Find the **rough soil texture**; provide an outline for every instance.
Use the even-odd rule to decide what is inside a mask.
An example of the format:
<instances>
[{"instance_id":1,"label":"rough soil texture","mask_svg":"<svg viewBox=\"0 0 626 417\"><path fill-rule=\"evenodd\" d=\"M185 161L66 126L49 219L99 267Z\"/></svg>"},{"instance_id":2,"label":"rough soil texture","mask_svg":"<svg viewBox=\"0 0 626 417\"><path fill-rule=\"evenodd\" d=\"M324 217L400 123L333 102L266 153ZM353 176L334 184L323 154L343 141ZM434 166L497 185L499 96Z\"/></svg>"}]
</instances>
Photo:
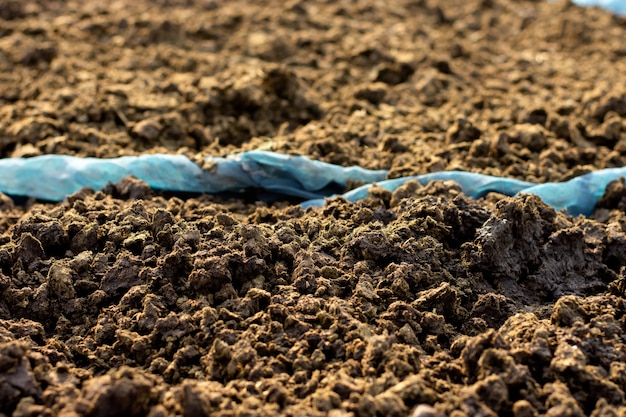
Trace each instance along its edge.
<instances>
[{"instance_id":1,"label":"rough soil texture","mask_svg":"<svg viewBox=\"0 0 626 417\"><path fill-rule=\"evenodd\" d=\"M455 183L407 184L393 193L378 189L357 205L335 198L322 208L305 210L285 202L251 204L246 200L160 194L131 178L100 191L82 190L58 205L0 197L0 416L414 416L626 416L626 187L623 180L612 183L591 218L573 218L548 207L535 197L468 199ZM338 164L390 169L390 178L453 168L536 181L560 181L601 167L626 166L626 20L597 9L581 9L564 1L498 0L324 1L252 2L209 0L67 1L0 0L0 157L54 153L104 157L153 152L182 153L194 158L258 148L300 154Z\"/></svg>"}]
</instances>

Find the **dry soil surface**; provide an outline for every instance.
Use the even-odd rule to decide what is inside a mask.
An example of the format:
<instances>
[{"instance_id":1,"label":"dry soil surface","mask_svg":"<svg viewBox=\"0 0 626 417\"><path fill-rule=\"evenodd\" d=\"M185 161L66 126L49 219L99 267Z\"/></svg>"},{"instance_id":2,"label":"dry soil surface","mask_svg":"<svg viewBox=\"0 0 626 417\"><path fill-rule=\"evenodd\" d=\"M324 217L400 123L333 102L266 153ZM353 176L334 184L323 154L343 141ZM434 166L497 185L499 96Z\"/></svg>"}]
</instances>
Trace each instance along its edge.
<instances>
[{"instance_id":1,"label":"dry soil surface","mask_svg":"<svg viewBox=\"0 0 626 417\"><path fill-rule=\"evenodd\" d=\"M512 198L493 194L477 201L464 197L456 183L408 184L393 193L374 188L369 198L355 205L336 198L321 208L304 210L291 202L253 203L246 199L160 194L131 178L97 192L83 189L60 204L15 200L0 194L0 416L420 416L626 416L626 187L623 181L612 182L591 218L575 218L556 211L532 195ZM626 164L626 20L599 9L580 9L566 1L496 0L296 0L284 1L158 0L118 1L0 0L0 158L53 153L103 157L149 153L181 153L196 159L258 148L302 155L338 164L390 169L390 177L454 169L539 181L560 181L593 170Z\"/></svg>"}]
</instances>

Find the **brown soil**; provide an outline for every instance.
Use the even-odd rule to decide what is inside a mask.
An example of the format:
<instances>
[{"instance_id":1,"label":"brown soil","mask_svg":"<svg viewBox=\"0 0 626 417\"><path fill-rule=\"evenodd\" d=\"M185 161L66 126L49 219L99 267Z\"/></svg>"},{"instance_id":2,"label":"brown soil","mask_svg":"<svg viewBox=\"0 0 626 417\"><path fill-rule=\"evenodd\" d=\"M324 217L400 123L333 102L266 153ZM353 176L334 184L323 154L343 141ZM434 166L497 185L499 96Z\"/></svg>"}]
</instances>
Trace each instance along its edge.
<instances>
[{"instance_id":1,"label":"brown soil","mask_svg":"<svg viewBox=\"0 0 626 417\"><path fill-rule=\"evenodd\" d=\"M535 197L468 199L455 183L407 184L393 193L375 188L368 199L353 205L336 198L322 208L305 210L282 201L272 205L204 196L189 198L155 193L139 180L129 179L100 191L83 190L57 205L29 201L21 205L0 194L0 416L395 416L609 416L626 415L626 188L622 180L611 184L592 218L573 218L550 208ZM182 153L194 158L256 148L299 154L338 164L390 169L391 177L457 168L535 181L558 181L601 168L626 165L626 20L597 9L582 9L567 3L524 0L287 1L155 0L122 1L0 0L0 157L54 153L104 157L157 152Z\"/></svg>"}]
</instances>

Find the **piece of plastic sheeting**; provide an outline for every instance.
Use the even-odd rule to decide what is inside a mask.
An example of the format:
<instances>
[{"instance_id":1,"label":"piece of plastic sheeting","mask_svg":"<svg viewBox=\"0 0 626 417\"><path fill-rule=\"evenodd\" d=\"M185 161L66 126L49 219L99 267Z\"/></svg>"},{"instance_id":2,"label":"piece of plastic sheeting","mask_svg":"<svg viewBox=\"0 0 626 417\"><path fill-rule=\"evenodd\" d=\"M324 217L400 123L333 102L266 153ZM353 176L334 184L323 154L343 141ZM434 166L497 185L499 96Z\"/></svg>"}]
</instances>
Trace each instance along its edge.
<instances>
[{"instance_id":1,"label":"piece of plastic sheeting","mask_svg":"<svg viewBox=\"0 0 626 417\"><path fill-rule=\"evenodd\" d=\"M458 171L449 171L432 173L383 181L376 183L377 186L393 191L410 180L415 180L424 185L435 180L451 180L459 184L466 195L473 198L480 198L491 192L495 192L509 196L517 195L521 193L537 195L547 204L551 205L557 210L564 210L573 216L582 215L588 216L592 214L598 201L604 194L607 186L610 182L626 176L626 168L610 168L586 174L564 182L538 184L512 179L501 178L480 174ZM341 196L347 200L353 202L367 197L371 184L349 191ZM315 199L303 203L303 207L313 207L325 204L323 199Z\"/></svg>"},{"instance_id":2,"label":"piece of plastic sheeting","mask_svg":"<svg viewBox=\"0 0 626 417\"><path fill-rule=\"evenodd\" d=\"M425 185L433 181L453 181L460 185L464 194L473 198L479 198L484 196L490 192L496 192L510 196L512 196L523 190L536 185L536 184L519 180L496 177L482 174L459 171L442 171L415 176L404 177L377 182L376 185L384 189L393 191L407 182L413 180ZM350 191L341 196L349 201L354 202L367 197L369 190L373 184L368 184ZM317 206L324 203L323 198L302 203L304 207Z\"/></svg>"},{"instance_id":3,"label":"piece of plastic sheeting","mask_svg":"<svg viewBox=\"0 0 626 417\"><path fill-rule=\"evenodd\" d=\"M128 176L133 176L144 181L152 188L180 192L213 193L241 191L253 187L288 196L310 199L328 196L351 181L373 182L385 179L387 171L373 171L355 167L346 168L298 156L292 156L262 151L251 151L224 158L209 158L210 169L204 170L183 155L154 155L128 156L111 159L83 158L61 155L48 155L29 158L16 158L0 159L0 191L10 195L32 197L44 200L59 201L84 187L100 190L109 183L115 183Z\"/></svg>"},{"instance_id":4,"label":"piece of plastic sheeting","mask_svg":"<svg viewBox=\"0 0 626 417\"><path fill-rule=\"evenodd\" d=\"M598 201L604 194L609 183L620 178L626 176L626 168L610 168L593 172L579 176L564 182L556 183L548 183L535 185L522 191L524 193L537 195L546 203L558 210L564 210L568 213L575 216L580 214L587 216L592 214Z\"/></svg>"},{"instance_id":5,"label":"piece of plastic sheeting","mask_svg":"<svg viewBox=\"0 0 626 417\"><path fill-rule=\"evenodd\" d=\"M331 195L337 192L337 187L345 188L346 184L351 181L369 183L384 180L389 171L383 170L370 170L359 167L346 167L313 160L303 156L287 155L264 151L249 151L237 155L237 159L243 163L243 168L258 188L280 194L308 199L313 199Z\"/></svg>"},{"instance_id":6,"label":"piece of plastic sheeting","mask_svg":"<svg viewBox=\"0 0 626 417\"><path fill-rule=\"evenodd\" d=\"M626 15L626 0L573 0L573 4L574 3L580 6L598 6L617 14Z\"/></svg>"},{"instance_id":7,"label":"piece of plastic sheeting","mask_svg":"<svg viewBox=\"0 0 626 417\"><path fill-rule=\"evenodd\" d=\"M60 201L84 187L89 187L98 190L127 176L133 176L144 181L152 188L177 192L214 193L243 191L249 188L255 188L286 197L295 197L308 200L301 204L305 207L324 205L324 197L330 197L352 181L367 184L342 195L353 202L366 197L373 183L392 192L411 179L424 185L435 180L451 180L459 184L466 195L478 199L491 191L511 196L521 193L535 194L558 210L563 209L573 215L590 215L610 182L626 175L626 168L614 168L597 171L560 183L537 184L516 180L460 171L447 171L387 180L385 170L369 170L358 167L344 167L310 159L303 156L293 156L264 151L250 151L223 158L208 158L208 169L204 170L183 155L155 155L129 156L112 159L80 158L61 155L49 155L30 158L18 158L0 159L0 191L10 195L32 197L43 200Z\"/></svg>"},{"instance_id":8,"label":"piece of plastic sheeting","mask_svg":"<svg viewBox=\"0 0 626 417\"><path fill-rule=\"evenodd\" d=\"M112 159L82 158L60 155L46 155L30 158L10 158L0 160L0 191L10 195L32 197L44 200L59 201L84 187L90 187L96 190L102 189L109 183L115 183L128 176L134 176L146 181L152 188L194 192L200 192L203 175L202 170L187 158L179 155L161 155L129 156Z\"/></svg>"}]
</instances>

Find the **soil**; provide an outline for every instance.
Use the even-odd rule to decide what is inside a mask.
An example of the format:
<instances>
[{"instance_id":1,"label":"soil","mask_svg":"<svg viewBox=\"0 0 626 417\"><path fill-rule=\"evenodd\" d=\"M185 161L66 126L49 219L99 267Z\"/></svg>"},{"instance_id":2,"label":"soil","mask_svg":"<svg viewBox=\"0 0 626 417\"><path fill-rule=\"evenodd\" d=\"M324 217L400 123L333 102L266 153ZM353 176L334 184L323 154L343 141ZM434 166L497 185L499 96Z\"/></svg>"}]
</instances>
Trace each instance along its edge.
<instances>
[{"instance_id":1,"label":"soil","mask_svg":"<svg viewBox=\"0 0 626 417\"><path fill-rule=\"evenodd\" d=\"M258 203L247 199L161 194L130 177L97 192L85 189L56 204L0 196L0 416L414 416L611 416L626 415L626 187L623 180L611 183L592 216L574 218L553 209L534 196L466 198L454 182L408 183L393 193L375 187L366 200L353 204L336 197L321 208L303 210L292 202ZM499 0L303 1L140 0L136 1L0 0L0 157L26 157L51 153L104 157L150 153L182 153L196 160L255 148L291 153L339 164L390 170L390 177L454 169L539 181L561 181L592 170L626 165L626 19L595 8L582 9L566 1Z\"/></svg>"}]
</instances>

